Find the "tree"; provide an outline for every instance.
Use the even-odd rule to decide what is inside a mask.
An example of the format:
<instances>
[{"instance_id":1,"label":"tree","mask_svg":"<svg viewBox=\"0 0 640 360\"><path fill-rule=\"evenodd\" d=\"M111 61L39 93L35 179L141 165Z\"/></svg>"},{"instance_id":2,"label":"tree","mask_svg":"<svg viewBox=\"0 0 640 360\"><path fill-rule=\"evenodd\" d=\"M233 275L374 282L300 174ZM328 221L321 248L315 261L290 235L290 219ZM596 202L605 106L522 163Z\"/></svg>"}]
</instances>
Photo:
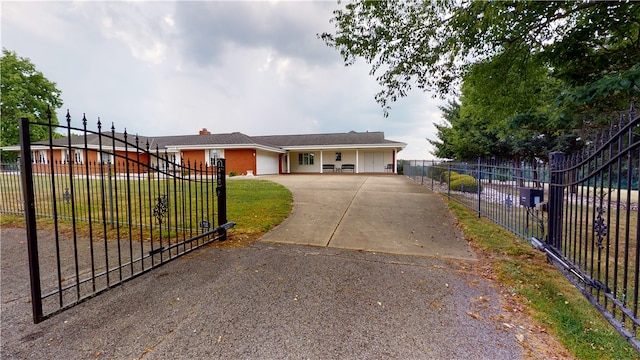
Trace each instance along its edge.
<instances>
[{"instance_id":1,"label":"tree","mask_svg":"<svg viewBox=\"0 0 640 360\"><path fill-rule=\"evenodd\" d=\"M375 97L387 114L391 103L415 87L444 96L460 96L459 114L453 121L437 127L441 142L432 142L440 154L457 157L507 151L516 156L534 157L543 152L564 147L572 149L579 144L580 135L600 126L608 121L593 114L621 109L640 94L640 4L631 2L551 1L508 1L502 2L409 0L397 2L363 0L349 4L334 12L335 34L324 33L320 36L326 44L339 50L348 66L361 57L368 62L382 89ZM534 145L544 144L544 149Z\"/></svg>"},{"instance_id":2,"label":"tree","mask_svg":"<svg viewBox=\"0 0 640 360\"><path fill-rule=\"evenodd\" d=\"M0 90L1 94L0 105L0 146L18 145L19 141L19 119L25 117L31 121L48 124L47 112L48 108L52 113L52 121L54 125L59 123L54 111L62 106L61 93L56 87L55 83L48 80L31 62L28 58L19 57L16 53L3 48L0 60ZM44 127L32 126L30 130L30 137L32 141L44 140L49 138L49 130ZM15 161L17 154L4 152L1 157L3 161Z\"/></svg>"},{"instance_id":3,"label":"tree","mask_svg":"<svg viewBox=\"0 0 640 360\"><path fill-rule=\"evenodd\" d=\"M360 0L333 12L336 34L324 33L320 35L326 44L339 50L347 65L353 64L359 57L371 64L371 74L376 75L382 90L375 96L386 112L390 103L403 96L414 87L435 92L442 95L456 93L463 77L473 64L502 56L511 67L521 67L531 60L538 62L542 61L554 72L553 76L567 82L568 86L586 86L609 74L628 70L640 61L640 44L638 37L640 26L640 4L631 2L519 1L490 2L441 0L370 1Z\"/></svg>"}]
</instances>

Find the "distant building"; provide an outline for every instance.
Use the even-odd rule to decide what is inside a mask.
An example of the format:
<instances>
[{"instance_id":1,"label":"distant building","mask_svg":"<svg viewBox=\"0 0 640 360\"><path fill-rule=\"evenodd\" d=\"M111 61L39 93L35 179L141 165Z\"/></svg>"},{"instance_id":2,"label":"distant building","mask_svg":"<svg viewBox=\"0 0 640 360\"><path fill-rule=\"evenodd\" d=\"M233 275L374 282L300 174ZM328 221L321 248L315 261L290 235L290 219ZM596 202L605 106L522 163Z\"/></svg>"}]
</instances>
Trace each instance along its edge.
<instances>
[{"instance_id":1,"label":"distant building","mask_svg":"<svg viewBox=\"0 0 640 360\"><path fill-rule=\"evenodd\" d=\"M32 161L46 172L48 161L67 163L71 161L78 167L86 162L93 164L112 164L115 158L122 159L131 159L128 172L146 172L147 168L139 164L157 167L157 157L150 156L147 152L160 154L177 163L202 164L213 167L219 157L226 159L226 173L262 175L297 173L319 173L348 171L355 173L396 173L396 163L397 153L406 147L405 143L385 139L383 132L359 132L295 135L249 136L238 132L222 134L212 134L203 128L197 135L160 136L156 137L128 136L125 141L136 146L125 145L124 133L116 133L114 140L93 134L53 140L51 148L48 142L40 142L32 144ZM10 146L1 148L6 151L20 151L20 146ZM102 143L107 139L112 143ZM53 150L53 157L48 153Z\"/></svg>"}]
</instances>

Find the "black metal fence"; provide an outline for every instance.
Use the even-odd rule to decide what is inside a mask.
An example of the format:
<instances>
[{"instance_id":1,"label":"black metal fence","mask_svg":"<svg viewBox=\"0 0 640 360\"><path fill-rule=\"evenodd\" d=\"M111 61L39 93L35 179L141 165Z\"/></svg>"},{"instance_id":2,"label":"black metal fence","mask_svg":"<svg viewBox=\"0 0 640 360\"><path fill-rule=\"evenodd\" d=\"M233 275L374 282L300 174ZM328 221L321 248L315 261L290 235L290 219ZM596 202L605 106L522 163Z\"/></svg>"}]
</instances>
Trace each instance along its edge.
<instances>
[{"instance_id":1,"label":"black metal fence","mask_svg":"<svg viewBox=\"0 0 640 360\"><path fill-rule=\"evenodd\" d=\"M227 230L235 224L226 219L225 159L219 159L215 165L177 161L165 152L150 149L149 144L140 147L140 137L129 138L126 133L115 133L113 125L110 132L102 133L100 121L97 132L87 130L87 121L83 119L83 128L72 128L68 114L66 126L34 124L22 119L20 123L21 145L21 159L19 164L5 165L0 176L1 193L0 212L7 214L24 214L27 231L34 322L39 322L61 311L215 240L225 240ZM57 130L67 134L66 138L31 144L29 140L29 127L45 126L51 136Z\"/></svg>"},{"instance_id":2,"label":"black metal fence","mask_svg":"<svg viewBox=\"0 0 640 360\"><path fill-rule=\"evenodd\" d=\"M548 186L548 167L543 163L534 163L520 161L515 164L513 160L495 159L484 159L471 162L459 162L432 160L403 160L402 167L405 175L437 192L444 194L451 200L462 204L522 237L526 239L536 238L541 240L545 237L548 220L545 203ZM521 195L530 195L524 199L528 202L522 202Z\"/></svg>"},{"instance_id":3,"label":"black metal fence","mask_svg":"<svg viewBox=\"0 0 640 360\"><path fill-rule=\"evenodd\" d=\"M476 211L532 243L535 247L546 252L548 256L583 293L590 301L639 352L640 342L637 338L639 325L638 312L640 285L640 248L637 243L640 232L640 218L638 214L638 203L640 176L640 120L633 108L625 113L582 153L566 157L561 153L551 153L549 159L533 161L485 159L467 162L425 160L403 161L401 165L405 175Z\"/></svg>"}]
</instances>

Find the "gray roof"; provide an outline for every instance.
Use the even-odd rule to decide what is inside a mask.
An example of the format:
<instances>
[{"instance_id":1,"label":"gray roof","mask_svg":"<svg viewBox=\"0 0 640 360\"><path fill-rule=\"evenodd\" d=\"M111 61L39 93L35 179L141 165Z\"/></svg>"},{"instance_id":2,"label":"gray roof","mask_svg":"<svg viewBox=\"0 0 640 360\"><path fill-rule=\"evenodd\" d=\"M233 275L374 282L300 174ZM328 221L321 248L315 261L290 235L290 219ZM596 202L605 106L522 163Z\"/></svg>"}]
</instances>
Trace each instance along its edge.
<instances>
[{"instance_id":1,"label":"gray roof","mask_svg":"<svg viewBox=\"0 0 640 360\"><path fill-rule=\"evenodd\" d=\"M315 146L360 145L385 145L396 144L403 147L403 143L393 141L384 139L384 132L359 132L351 131L347 133L314 134L300 135L284 135L256 136L252 137L257 143L271 144L275 146L282 147Z\"/></svg>"},{"instance_id":2,"label":"gray roof","mask_svg":"<svg viewBox=\"0 0 640 360\"><path fill-rule=\"evenodd\" d=\"M116 132L112 134L112 131L102 132L102 146L105 150L113 146L115 141L115 147L124 147L125 143L125 134ZM68 147L70 142L73 147L84 146L85 142L85 136L72 134L70 138L66 137L58 139L54 139L51 143L54 147ZM141 136L134 134L126 134L126 140L129 144L136 145L136 136L140 148L146 148L147 141L153 148L154 139L149 137ZM99 135L95 133L87 133L86 140L87 146L96 148L100 146L100 142ZM49 145L49 141L40 141L38 142L34 142L33 145ZM112 141L111 136L116 140Z\"/></svg>"},{"instance_id":3,"label":"gray roof","mask_svg":"<svg viewBox=\"0 0 640 360\"><path fill-rule=\"evenodd\" d=\"M127 134L127 141L131 144L135 144L137 136L139 147L145 149L148 143L150 149L165 149L169 147L183 147L213 145L231 146L236 145L252 145L282 149L290 147L307 147L338 146L342 145L353 146L359 145L370 146L378 145L403 147L407 144L385 139L383 132L359 132L352 131L345 133L289 135L249 136L239 132L221 134L183 135L161 136L152 137ZM102 148L107 150L114 145L109 136L113 133L109 132L102 132ZM99 145L98 134L90 133L86 136L87 145L96 149ZM83 147L85 142L85 137L80 135L71 135L71 144L75 147ZM69 138L53 139L53 147L59 147L69 146ZM124 148L124 133L115 133L115 147ZM33 144L49 146L47 141L41 141Z\"/></svg>"},{"instance_id":4,"label":"gray roof","mask_svg":"<svg viewBox=\"0 0 640 360\"><path fill-rule=\"evenodd\" d=\"M249 136L239 132L232 132L234 133L218 134L192 135L181 135L156 137L155 140L160 147L173 146L211 145L209 144L222 145L256 144L256 142Z\"/></svg>"}]
</instances>

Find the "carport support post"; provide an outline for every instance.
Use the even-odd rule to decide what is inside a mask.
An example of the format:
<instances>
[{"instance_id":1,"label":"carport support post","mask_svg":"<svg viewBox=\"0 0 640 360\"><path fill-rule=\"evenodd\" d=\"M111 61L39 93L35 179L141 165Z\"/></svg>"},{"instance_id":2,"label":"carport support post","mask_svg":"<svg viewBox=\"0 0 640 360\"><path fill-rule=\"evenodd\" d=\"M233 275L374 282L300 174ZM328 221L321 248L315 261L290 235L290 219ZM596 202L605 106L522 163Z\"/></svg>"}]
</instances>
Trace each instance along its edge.
<instances>
[{"instance_id":1,"label":"carport support post","mask_svg":"<svg viewBox=\"0 0 640 360\"><path fill-rule=\"evenodd\" d=\"M39 323L43 316L41 296L40 275L38 258L37 237L37 232L35 210L35 200L33 182L33 171L31 165L31 148L29 132L29 122L27 118L21 118L19 124L21 151L21 166L22 170L21 174L23 193L27 240L30 275L31 295L33 318L34 323Z\"/></svg>"}]
</instances>

